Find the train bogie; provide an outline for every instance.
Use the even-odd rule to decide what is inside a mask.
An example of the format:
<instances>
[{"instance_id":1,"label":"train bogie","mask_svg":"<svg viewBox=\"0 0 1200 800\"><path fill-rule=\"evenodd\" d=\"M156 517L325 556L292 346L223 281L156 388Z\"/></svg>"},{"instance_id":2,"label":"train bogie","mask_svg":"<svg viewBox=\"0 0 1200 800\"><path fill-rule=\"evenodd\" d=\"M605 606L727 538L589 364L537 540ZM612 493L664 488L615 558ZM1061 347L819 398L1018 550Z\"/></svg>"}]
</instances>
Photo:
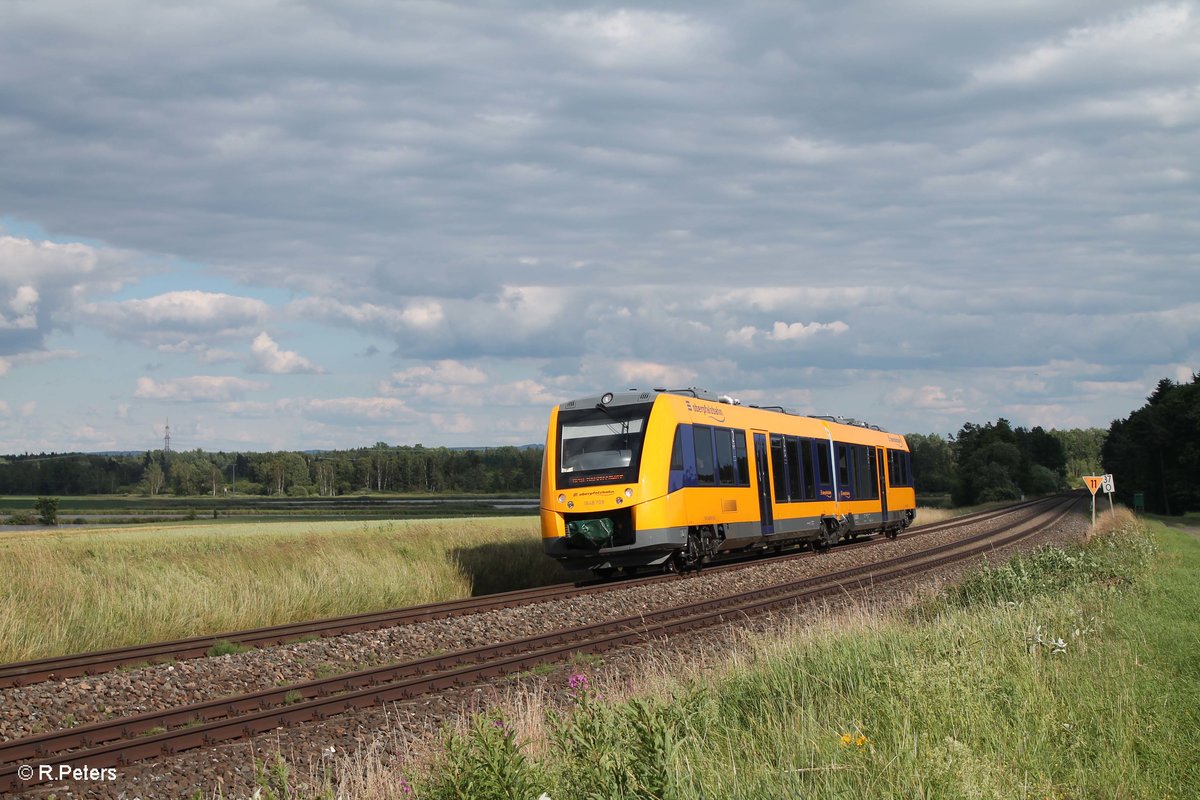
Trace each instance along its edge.
<instances>
[{"instance_id":1,"label":"train bogie","mask_svg":"<svg viewBox=\"0 0 1200 800\"><path fill-rule=\"evenodd\" d=\"M541 528L546 553L575 568L590 568L602 574L645 567L683 568L741 553L801 547L825 548L842 539L878 532L894 535L913 520L915 505L907 445L903 437L866 426L738 404L698 390L640 392L632 390L563 403L552 411L544 459L541 498Z\"/></svg>"}]
</instances>

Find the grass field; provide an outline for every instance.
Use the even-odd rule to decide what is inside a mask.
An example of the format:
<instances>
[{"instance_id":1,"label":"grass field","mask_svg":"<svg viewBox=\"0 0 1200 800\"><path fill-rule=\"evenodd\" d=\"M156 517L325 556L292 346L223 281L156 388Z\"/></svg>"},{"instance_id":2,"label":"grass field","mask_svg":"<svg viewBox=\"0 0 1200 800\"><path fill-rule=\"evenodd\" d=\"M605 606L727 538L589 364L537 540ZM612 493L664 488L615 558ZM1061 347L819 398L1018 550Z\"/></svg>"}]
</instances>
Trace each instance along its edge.
<instances>
[{"instance_id":1,"label":"grass field","mask_svg":"<svg viewBox=\"0 0 1200 800\"><path fill-rule=\"evenodd\" d=\"M536 519L526 516L429 520L304 520L248 522L206 518L120 527L70 525L22 531L0 527L0 663L396 607L564 581L573 578L543 554ZM920 509L919 524L952 516L949 511Z\"/></svg>"},{"instance_id":2,"label":"grass field","mask_svg":"<svg viewBox=\"0 0 1200 800\"><path fill-rule=\"evenodd\" d=\"M567 580L569 576L543 554L535 518L524 517L443 521L295 522L155 525L124 529L75 527L0 533L0 662L5 662L409 605Z\"/></svg>"},{"instance_id":3,"label":"grass field","mask_svg":"<svg viewBox=\"0 0 1200 800\"><path fill-rule=\"evenodd\" d=\"M288 796L367 798L539 797L652 798L1193 798L1200 791L1200 536L1151 523L1149 532L1126 513L1085 547L1067 552L1047 550L979 572L960 585L895 613L842 613L766 637L747 638L744 645L709 663L653 662L623 683L589 684L584 667L552 693L572 697L565 706L524 698L451 734L431 766L417 761L404 766L369 753L334 782Z\"/></svg>"}]
</instances>

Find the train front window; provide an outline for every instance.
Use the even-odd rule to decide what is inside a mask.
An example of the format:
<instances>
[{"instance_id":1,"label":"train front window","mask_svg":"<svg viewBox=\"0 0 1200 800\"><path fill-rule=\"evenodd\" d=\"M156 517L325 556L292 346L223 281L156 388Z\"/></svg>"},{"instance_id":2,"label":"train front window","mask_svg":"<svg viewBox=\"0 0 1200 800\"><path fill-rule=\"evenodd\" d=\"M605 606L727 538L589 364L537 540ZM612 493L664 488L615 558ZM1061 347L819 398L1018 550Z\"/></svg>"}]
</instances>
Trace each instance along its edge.
<instances>
[{"instance_id":1,"label":"train front window","mask_svg":"<svg viewBox=\"0 0 1200 800\"><path fill-rule=\"evenodd\" d=\"M635 481L650 404L611 407L599 406L593 409L566 412L560 413L559 487L604 483Z\"/></svg>"}]
</instances>

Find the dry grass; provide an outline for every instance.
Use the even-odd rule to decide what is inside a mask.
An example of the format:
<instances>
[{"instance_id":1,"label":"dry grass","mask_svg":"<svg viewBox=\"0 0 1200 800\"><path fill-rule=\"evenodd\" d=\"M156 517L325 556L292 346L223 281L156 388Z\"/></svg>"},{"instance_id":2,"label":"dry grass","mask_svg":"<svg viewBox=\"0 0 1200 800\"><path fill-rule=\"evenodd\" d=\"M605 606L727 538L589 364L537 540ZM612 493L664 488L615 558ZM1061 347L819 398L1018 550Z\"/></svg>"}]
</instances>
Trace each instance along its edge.
<instances>
[{"instance_id":1,"label":"dry grass","mask_svg":"<svg viewBox=\"0 0 1200 800\"><path fill-rule=\"evenodd\" d=\"M1102 509L1098 505L1095 526L1089 529L1085 537L1085 541L1091 541L1098 537L1102 537L1126 531L1135 530L1139 527L1137 516L1125 506L1117 506L1112 510Z\"/></svg>"},{"instance_id":2,"label":"dry grass","mask_svg":"<svg viewBox=\"0 0 1200 800\"><path fill-rule=\"evenodd\" d=\"M428 602L566 579L559 566L543 555L536 521L526 517L445 521L253 523L198 527L176 526L78 531L65 535L10 533L0 537L0 663L247 628Z\"/></svg>"},{"instance_id":3,"label":"dry grass","mask_svg":"<svg viewBox=\"0 0 1200 800\"><path fill-rule=\"evenodd\" d=\"M935 524L962 515L963 512L956 509L952 509L917 507L916 516L912 525L913 528L925 525Z\"/></svg>"}]
</instances>

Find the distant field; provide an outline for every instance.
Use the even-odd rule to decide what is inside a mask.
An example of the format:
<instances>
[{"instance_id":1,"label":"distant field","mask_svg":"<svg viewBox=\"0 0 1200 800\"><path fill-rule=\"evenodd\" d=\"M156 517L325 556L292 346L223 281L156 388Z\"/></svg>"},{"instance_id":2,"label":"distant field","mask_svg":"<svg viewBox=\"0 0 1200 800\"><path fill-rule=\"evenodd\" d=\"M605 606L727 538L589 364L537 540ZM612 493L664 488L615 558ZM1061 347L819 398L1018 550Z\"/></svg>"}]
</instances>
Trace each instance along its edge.
<instances>
[{"instance_id":1,"label":"distant field","mask_svg":"<svg viewBox=\"0 0 1200 800\"><path fill-rule=\"evenodd\" d=\"M5 662L423 603L567 580L569 576L543 554L535 516L429 521L327 521L209 524L180 523L128 528L63 527L28 531L0 530L0 662Z\"/></svg>"},{"instance_id":2,"label":"distant field","mask_svg":"<svg viewBox=\"0 0 1200 800\"><path fill-rule=\"evenodd\" d=\"M59 525L68 525L104 522L127 524L185 519L208 520L235 517L240 520L321 519L365 520L407 518L411 519L452 518L479 516L526 516L536 511L536 496L352 494L333 497L313 497L301 498L247 495L213 497L206 495L179 497L172 495L149 497L126 495L59 496ZM30 522L36 519L34 496L0 496L0 523Z\"/></svg>"}]
</instances>

